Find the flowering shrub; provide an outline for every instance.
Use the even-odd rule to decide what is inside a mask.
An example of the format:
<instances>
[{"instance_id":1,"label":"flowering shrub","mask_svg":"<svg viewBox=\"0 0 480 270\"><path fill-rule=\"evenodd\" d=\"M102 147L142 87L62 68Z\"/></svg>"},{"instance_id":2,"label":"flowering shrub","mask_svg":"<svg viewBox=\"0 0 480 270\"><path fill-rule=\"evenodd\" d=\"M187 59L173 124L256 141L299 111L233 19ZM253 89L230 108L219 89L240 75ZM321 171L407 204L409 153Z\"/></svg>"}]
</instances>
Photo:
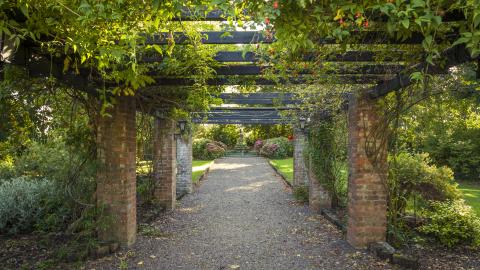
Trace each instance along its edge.
<instances>
[{"instance_id":1,"label":"flowering shrub","mask_svg":"<svg viewBox=\"0 0 480 270\"><path fill-rule=\"evenodd\" d=\"M192 148L193 153L193 157L196 159L205 160L209 160L219 158L223 156L224 156L226 150L226 146L223 142L213 141L209 139L201 138L203 139L200 139L194 140Z\"/></svg>"},{"instance_id":2,"label":"flowering shrub","mask_svg":"<svg viewBox=\"0 0 480 270\"><path fill-rule=\"evenodd\" d=\"M260 151L260 154L266 157L271 158L284 158L291 157L293 154L293 145L291 141L284 137L276 137L278 138L274 138L266 140L263 145Z\"/></svg>"},{"instance_id":3,"label":"flowering shrub","mask_svg":"<svg viewBox=\"0 0 480 270\"><path fill-rule=\"evenodd\" d=\"M262 150L263 142L261 139L257 139L254 144L254 150L258 153L256 154L260 154L261 148Z\"/></svg>"},{"instance_id":4,"label":"flowering shrub","mask_svg":"<svg viewBox=\"0 0 480 270\"><path fill-rule=\"evenodd\" d=\"M274 143L268 143L270 144L265 144L262 148L260 153L265 156L268 157L272 157L274 156L277 149L278 149L278 145Z\"/></svg>"},{"instance_id":5,"label":"flowering shrub","mask_svg":"<svg viewBox=\"0 0 480 270\"><path fill-rule=\"evenodd\" d=\"M223 156L224 152L225 154L225 149L220 146L220 145L213 142L209 143L207 143L206 146L207 151L209 154L211 156L215 158Z\"/></svg>"}]
</instances>

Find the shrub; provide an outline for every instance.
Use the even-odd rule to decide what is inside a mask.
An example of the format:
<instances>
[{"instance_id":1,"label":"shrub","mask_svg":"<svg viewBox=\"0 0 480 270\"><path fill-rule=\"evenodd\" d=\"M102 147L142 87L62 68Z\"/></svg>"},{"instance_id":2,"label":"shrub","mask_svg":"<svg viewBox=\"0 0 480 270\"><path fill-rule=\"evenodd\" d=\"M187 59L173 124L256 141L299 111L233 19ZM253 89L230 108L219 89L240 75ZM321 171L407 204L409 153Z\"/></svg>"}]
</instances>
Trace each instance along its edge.
<instances>
[{"instance_id":1,"label":"shrub","mask_svg":"<svg viewBox=\"0 0 480 270\"><path fill-rule=\"evenodd\" d=\"M292 129L292 125L283 125L279 124L277 125L245 125L243 129L244 130L245 138L244 136L245 141L249 146L253 146L255 142L258 138L267 138L286 137L291 134L292 134L293 130Z\"/></svg>"},{"instance_id":2,"label":"shrub","mask_svg":"<svg viewBox=\"0 0 480 270\"><path fill-rule=\"evenodd\" d=\"M397 155L395 159L392 157L389 158L389 181L390 189L395 189L393 193L402 198L403 202L407 200L413 195L419 195L422 199L439 201L459 199L460 193L454 180L452 170L447 167L438 167L432 164L427 154L411 154L403 152ZM406 203L401 206L407 207Z\"/></svg>"},{"instance_id":3,"label":"shrub","mask_svg":"<svg viewBox=\"0 0 480 270\"><path fill-rule=\"evenodd\" d=\"M54 180L64 180L68 174L69 167L67 166L65 161L68 160L69 155L65 143L61 141L52 141L45 144L33 142L17 160L15 164L16 166L17 173L20 174L36 177L47 177Z\"/></svg>"},{"instance_id":4,"label":"shrub","mask_svg":"<svg viewBox=\"0 0 480 270\"><path fill-rule=\"evenodd\" d=\"M293 156L293 143L286 138L284 137L276 137L278 138L274 138L266 140L263 145L260 151L260 154L269 158L273 158L277 159L281 158L285 158Z\"/></svg>"},{"instance_id":5,"label":"shrub","mask_svg":"<svg viewBox=\"0 0 480 270\"><path fill-rule=\"evenodd\" d=\"M193 156L196 159L205 160L209 160L219 158L225 155L226 147L223 143L202 138L204 139L200 139L194 140L192 148Z\"/></svg>"},{"instance_id":6,"label":"shrub","mask_svg":"<svg viewBox=\"0 0 480 270\"><path fill-rule=\"evenodd\" d=\"M254 144L254 149L258 155L259 153L260 155L260 152L263 146L264 142L262 140L258 139L257 139Z\"/></svg>"},{"instance_id":7,"label":"shrub","mask_svg":"<svg viewBox=\"0 0 480 270\"><path fill-rule=\"evenodd\" d=\"M8 179L14 177L16 173L15 172L15 168L13 159L9 156L8 156L2 160L0 160L0 179Z\"/></svg>"},{"instance_id":8,"label":"shrub","mask_svg":"<svg viewBox=\"0 0 480 270\"><path fill-rule=\"evenodd\" d=\"M455 201L435 202L431 202L431 209L426 213L429 219L428 223L420 227L419 231L427 234L436 238L439 242L448 247L452 247L456 245L463 244L478 246L480 245L480 218L476 216L471 207L465 204L463 200L453 200Z\"/></svg>"},{"instance_id":9,"label":"shrub","mask_svg":"<svg viewBox=\"0 0 480 270\"><path fill-rule=\"evenodd\" d=\"M25 177L19 177L9 180L5 180L0 183L0 233L8 233L12 234L33 229L35 225L45 218L49 217L49 212L52 208L51 202L59 197L55 193L57 188L54 182L49 180L43 179L38 180ZM52 223L54 220L46 221Z\"/></svg>"},{"instance_id":10,"label":"shrub","mask_svg":"<svg viewBox=\"0 0 480 270\"><path fill-rule=\"evenodd\" d=\"M240 133L239 128L235 125L217 125L208 130L207 135L206 133L207 138L209 138L214 141L222 142L228 146L229 147L233 147L236 143ZM226 146L225 149L226 151Z\"/></svg>"},{"instance_id":11,"label":"shrub","mask_svg":"<svg viewBox=\"0 0 480 270\"><path fill-rule=\"evenodd\" d=\"M454 180L452 170L447 167L438 167L432 164L427 154L412 154L404 152L389 157L389 173L388 177L389 199L388 215L389 219L389 242L395 245L399 245L408 240L412 232L410 228L405 223L404 215L408 212L421 212L428 208L431 202L438 202L454 200L460 198L460 193Z\"/></svg>"}]
</instances>

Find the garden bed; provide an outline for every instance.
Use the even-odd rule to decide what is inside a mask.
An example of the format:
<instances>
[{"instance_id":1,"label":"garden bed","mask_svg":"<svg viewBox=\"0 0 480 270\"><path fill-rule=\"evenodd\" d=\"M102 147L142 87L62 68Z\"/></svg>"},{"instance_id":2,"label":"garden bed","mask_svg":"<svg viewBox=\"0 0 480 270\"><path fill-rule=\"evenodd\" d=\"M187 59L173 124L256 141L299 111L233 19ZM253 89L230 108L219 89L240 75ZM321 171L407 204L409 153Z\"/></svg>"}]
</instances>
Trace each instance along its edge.
<instances>
[{"instance_id":1,"label":"garden bed","mask_svg":"<svg viewBox=\"0 0 480 270\"><path fill-rule=\"evenodd\" d=\"M396 249L398 254L403 254L407 257L416 260L420 265L418 269L437 269L441 270L460 269L480 269L480 250L476 250L468 247L462 246L450 249L443 247L431 242L427 239L424 244L410 244ZM321 212L327 220L328 220L340 230L345 232L347 219L346 213L347 215L346 209L340 208L335 209L329 209Z\"/></svg>"}]
</instances>

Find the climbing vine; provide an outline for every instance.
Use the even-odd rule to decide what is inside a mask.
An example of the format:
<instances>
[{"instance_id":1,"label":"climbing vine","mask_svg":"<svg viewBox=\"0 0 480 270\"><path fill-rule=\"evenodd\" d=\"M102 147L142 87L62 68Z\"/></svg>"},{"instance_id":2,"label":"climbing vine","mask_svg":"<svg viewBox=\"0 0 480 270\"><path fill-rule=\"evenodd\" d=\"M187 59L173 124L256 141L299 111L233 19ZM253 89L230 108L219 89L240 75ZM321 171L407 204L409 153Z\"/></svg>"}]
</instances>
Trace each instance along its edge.
<instances>
[{"instance_id":1,"label":"climbing vine","mask_svg":"<svg viewBox=\"0 0 480 270\"><path fill-rule=\"evenodd\" d=\"M339 206L345 206L347 201L347 184L348 178L346 162L346 140L345 136L346 132L345 119L343 115L339 115L328 119L317 119L316 124L309 127L308 138L307 156L311 169L322 186L328 190L332 197L332 203L334 207Z\"/></svg>"}]
</instances>

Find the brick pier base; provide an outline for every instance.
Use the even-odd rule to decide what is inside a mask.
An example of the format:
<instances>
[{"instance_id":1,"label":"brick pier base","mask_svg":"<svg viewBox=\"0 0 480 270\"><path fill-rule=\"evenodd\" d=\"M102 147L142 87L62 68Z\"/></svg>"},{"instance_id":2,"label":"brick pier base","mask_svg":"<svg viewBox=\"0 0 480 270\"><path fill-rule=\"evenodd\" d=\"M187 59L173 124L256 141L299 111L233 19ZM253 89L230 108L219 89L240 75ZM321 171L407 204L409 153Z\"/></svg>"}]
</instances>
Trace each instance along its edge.
<instances>
[{"instance_id":1,"label":"brick pier base","mask_svg":"<svg viewBox=\"0 0 480 270\"><path fill-rule=\"evenodd\" d=\"M99 239L105 241L114 241L126 246L133 244L136 239L136 145L135 104L135 99L128 97L118 97L115 106L107 111L111 116L98 117L97 142L97 154L99 165L97 176L97 188L96 192L97 204L100 208L104 208L107 218L112 223L105 229L99 229Z\"/></svg>"},{"instance_id":2,"label":"brick pier base","mask_svg":"<svg viewBox=\"0 0 480 270\"><path fill-rule=\"evenodd\" d=\"M175 208L176 198L176 154L175 127L175 121L170 119L156 118L154 123L153 150L154 154L153 173L155 184L155 189L154 194L156 203L160 206L167 210L171 210Z\"/></svg>"},{"instance_id":3,"label":"brick pier base","mask_svg":"<svg viewBox=\"0 0 480 270\"><path fill-rule=\"evenodd\" d=\"M386 154L386 134L378 135L387 131L381 128L384 123L381 116L382 112L380 111L376 102L362 97L351 97L349 101L348 124L348 138L349 142L348 149L349 176L348 193L348 209L347 240L352 246L359 248L364 248L371 242L385 241L386 237L386 216L387 206L386 177L386 167L387 163Z\"/></svg>"},{"instance_id":4,"label":"brick pier base","mask_svg":"<svg viewBox=\"0 0 480 270\"><path fill-rule=\"evenodd\" d=\"M303 186L308 186L309 184L307 173L307 169L305 164L304 153L305 143L306 137L303 130L298 128L294 128L294 139L293 143L294 147L293 160L294 165L293 180L293 187L295 188Z\"/></svg>"},{"instance_id":5,"label":"brick pier base","mask_svg":"<svg viewBox=\"0 0 480 270\"><path fill-rule=\"evenodd\" d=\"M188 135L179 136L176 141L177 145L177 173L176 177L177 181L176 186L176 196L179 197L192 192L192 139L191 134L186 134Z\"/></svg>"}]
</instances>

